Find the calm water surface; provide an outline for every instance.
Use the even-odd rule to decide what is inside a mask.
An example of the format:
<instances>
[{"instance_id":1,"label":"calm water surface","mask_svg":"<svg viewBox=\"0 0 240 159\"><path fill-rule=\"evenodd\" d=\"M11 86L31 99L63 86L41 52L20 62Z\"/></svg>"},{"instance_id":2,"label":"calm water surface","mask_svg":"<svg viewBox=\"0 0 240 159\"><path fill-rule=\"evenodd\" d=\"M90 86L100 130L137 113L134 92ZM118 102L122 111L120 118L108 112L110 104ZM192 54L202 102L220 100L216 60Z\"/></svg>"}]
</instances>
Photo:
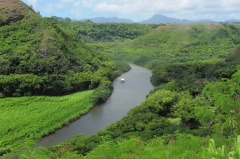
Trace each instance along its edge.
<instances>
[{"instance_id":1,"label":"calm water surface","mask_svg":"<svg viewBox=\"0 0 240 159\"><path fill-rule=\"evenodd\" d=\"M82 116L81 118L58 130L54 133L49 136L43 138L43 140L39 142L36 146L51 146L55 144L71 138L75 135L79 134L88 135L95 134L99 130L103 130L107 126L121 119L126 116L130 109L141 104L145 100L146 96L153 87L150 82L150 78L152 74L150 70L131 64L131 70L117 78L113 81L114 90L110 98L104 103L100 105L95 106L90 112ZM124 78L125 82L121 83L119 79Z\"/></svg>"}]
</instances>

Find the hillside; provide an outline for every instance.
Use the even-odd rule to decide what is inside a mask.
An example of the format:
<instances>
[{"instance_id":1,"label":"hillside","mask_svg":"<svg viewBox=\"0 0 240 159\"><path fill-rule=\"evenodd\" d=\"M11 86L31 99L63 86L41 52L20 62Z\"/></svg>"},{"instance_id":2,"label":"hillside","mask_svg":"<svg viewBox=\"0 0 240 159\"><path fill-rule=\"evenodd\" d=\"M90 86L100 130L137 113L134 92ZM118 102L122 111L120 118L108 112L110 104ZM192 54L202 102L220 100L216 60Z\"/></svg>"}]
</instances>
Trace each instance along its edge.
<instances>
[{"instance_id":1,"label":"hillside","mask_svg":"<svg viewBox=\"0 0 240 159\"><path fill-rule=\"evenodd\" d=\"M1 4L1 21L4 25L0 27L0 63L1 67L0 74L0 96L11 96L34 95L60 95L81 90L97 87L100 83L100 79L110 80L117 74L115 73L116 65L110 61L107 56L92 50L70 33L65 32L57 26L57 20L53 18L43 18L22 2L18 0L5 0L0 2ZM104 78L100 72L106 72L105 77Z\"/></svg>"},{"instance_id":2,"label":"hillside","mask_svg":"<svg viewBox=\"0 0 240 159\"><path fill-rule=\"evenodd\" d=\"M157 158L172 158L176 159L185 158L189 159L196 158L202 159L215 158L239 158L240 139L238 135L240 134L239 124L240 120L239 111L240 78L239 57L239 25L228 24L224 23L208 24L204 23L202 24L180 25L160 25L151 32L135 38L131 40L127 38L124 42L92 43L88 45L109 53L112 57L117 59L122 58L143 65L148 66L153 70L152 83L156 86L154 91L150 92L147 98L141 105L134 108L122 120L112 124L102 131L90 136L85 136L79 135L70 140L56 145L49 149L39 148L34 151L51 158ZM34 154L26 151L24 155L31 157Z\"/></svg>"},{"instance_id":3,"label":"hillside","mask_svg":"<svg viewBox=\"0 0 240 159\"><path fill-rule=\"evenodd\" d=\"M197 24L161 24L155 29L149 33L130 41L126 41L122 43L112 43L107 45L111 48L108 52L112 52L111 56L115 58L122 57L127 57L126 59L136 63L150 67L156 63L186 62L189 61L198 60L219 59L224 59L228 52L235 48L240 43L240 39L238 38L240 34L240 26L236 24L218 23L201 23Z\"/></svg>"},{"instance_id":4,"label":"hillside","mask_svg":"<svg viewBox=\"0 0 240 159\"><path fill-rule=\"evenodd\" d=\"M224 59L228 53L240 44L239 36L240 34L240 27L238 24L224 23L203 23L181 24L140 24L132 23L134 24L114 23L94 23L90 21L80 22L73 22L61 21L59 27L68 30L72 30L78 37L87 42L90 47L102 52L106 52L114 59L124 59L144 66L150 67L158 63L184 62L196 60L221 59Z\"/></svg>"},{"instance_id":5,"label":"hillside","mask_svg":"<svg viewBox=\"0 0 240 159\"><path fill-rule=\"evenodd\" d=\"M12 22L14 22L22 20L24 17L36 15L36 13L29 7L24 4L19 0L1 0L0 3L0 27L4 25L6 25Z\"/></svg>"},{"instance_id":6,"label":"hillside","mask_svg":"<svg viewBox=\"0 0 240 159\"><path fill-rule=\"evenodd\" d=\"M79 38L83 40L88 43L111 42L118 41L123 41L127 39L134 39L141 36L151 32L152 31L154 26L145 24L129 23L95 23L89 20L85 20L87 21L77 21L73 22L63 21L59 21L59 27L66 30L69 30L75 34Z\"/></svg>"},{"instance_id":7,"label":"hillside","mask_svg":"<svg viewBox=\"0 0 240 159\"><path fill-rule=\"evenodd\" d=\"M1 126L0 133L3 137L0 141L0 158L77 158L171 158L176 159L184 158L188 159L199 158L203 159L214 158L226 158L237 159L240 155L240 66L240 25L225 23L171 24L157 24L93 23L92 21L74 22L67 20L58 21L57 17L43 18L22 2L17 0L1 0L1 17L0 38L0 88ZM89 110L94 104L105 101L110 96L112 87L111 82L119 73L119 65L123 68L127 65L113 62L108 56L115 60L124 60L150 68L153 74L150 80L155 87L141 104L132 109L123 119L92 135L88 136L80 135L51 147L32 147L37 140L61 127L65 124L79 117L79 115ZM56 96L98 87L97 89L58 97L53 97Z\"/></svg>"}]
</instances>

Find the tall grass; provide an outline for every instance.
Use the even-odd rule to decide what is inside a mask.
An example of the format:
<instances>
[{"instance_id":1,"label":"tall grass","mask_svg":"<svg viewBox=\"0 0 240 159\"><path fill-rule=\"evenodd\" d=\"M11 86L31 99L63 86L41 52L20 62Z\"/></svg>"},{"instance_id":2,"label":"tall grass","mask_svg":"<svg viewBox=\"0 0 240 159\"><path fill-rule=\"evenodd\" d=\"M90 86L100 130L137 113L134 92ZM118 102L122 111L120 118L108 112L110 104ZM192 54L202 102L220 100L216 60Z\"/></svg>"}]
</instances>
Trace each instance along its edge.
<instances>
[{"instance_id":1,"label":"tall grass","mask_svg":"<svg viewBox=\"0 0 240 159\"><path fill-rule=\"evenodd\" d=\"M36 140L55 131L57 129L77 118L91 109L93 105L91 101L91 98L93 91L91 90L87 91L64 96L58 97L36 96L29 97L7 98L0 98L0 137L0 152L5 150L10 149L27 139Z\"/></svg>"}]
</instances>

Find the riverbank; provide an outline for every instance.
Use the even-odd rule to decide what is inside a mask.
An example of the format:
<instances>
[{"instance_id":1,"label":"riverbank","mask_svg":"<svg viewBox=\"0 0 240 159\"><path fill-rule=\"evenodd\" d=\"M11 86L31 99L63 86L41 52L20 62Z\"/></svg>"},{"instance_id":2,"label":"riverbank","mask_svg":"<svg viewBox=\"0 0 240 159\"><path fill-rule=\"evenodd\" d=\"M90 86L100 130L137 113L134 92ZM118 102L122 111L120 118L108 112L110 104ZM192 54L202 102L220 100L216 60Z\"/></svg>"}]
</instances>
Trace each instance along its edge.
<instances>
[{"instance_id":1,"label":"riverbank","mask_svg":"<svg viewBox=\"0 0 240 159\"><path fill-rule=\"evenodd\" d=\"M30 140L34 145L34 142L53 133L57 130L63 127L76 120L81 116L89 112L96 104L95 100L105 98L102 100L106 100L111 95L112 91L109 86L108 93L105 93L106 90L105 85L101 83L101 86L95 90L85 91L63 96L56 96L58 97L50 96L34 96L20 97L4 98L0 98L0 114L1 112L0 120L1 128L0 133L1 137L0 142L0 155L11 152L11 149L20 146ZM130 66L126 62L118 61L116 64L118 69L116 74L121 74L129 70ZM109 83L110 87L111 85L110 81Z\"/></svg>"},{"instance_id":2,"label":"riverbank","mask_svg":"<svg viewBox=\"0 0 240 159\"><path fill-rule=\"evenodd\" d=\"M127 72L116 78L113 82L113 88L114 86L113 92L109 99L104 103L98 105L92 108L90 112L84 115L79 119L60 129L55 132L55 133L45 137L42 141L38 142L36 146L51 146L57 143L70 139L74 136L79 134L88 135L95 134L97 131L102 130L107 126L115 122L121 120L125 116L126 116L129 111L136 106L140 105L145 99L147 94L154 88L150 82L150 78L152 75L151 71L142 67L132 64L130 64L131 70ZM126 79L123 84L120 80L122 78Z\"/></svg>"},{"instance_id":3,"label":"riverbank","mask_svg":"<svg viewBox=\"0 0 240 159\"><path fill-rule=\"evenodd\" d=\"M87 113L93 106L91 99L92 94L93 90L88 91L80 92L69 95L58 97L37 96L27 97L4 98L0 98L0 123L1 127L0 132L1 139L0 140L0 151L11 150L11 149L21 145L28 140L37 140L52 133L57 129L62 127L73 120L77 119L81 115Z\"/></svg>"}]
</instances>

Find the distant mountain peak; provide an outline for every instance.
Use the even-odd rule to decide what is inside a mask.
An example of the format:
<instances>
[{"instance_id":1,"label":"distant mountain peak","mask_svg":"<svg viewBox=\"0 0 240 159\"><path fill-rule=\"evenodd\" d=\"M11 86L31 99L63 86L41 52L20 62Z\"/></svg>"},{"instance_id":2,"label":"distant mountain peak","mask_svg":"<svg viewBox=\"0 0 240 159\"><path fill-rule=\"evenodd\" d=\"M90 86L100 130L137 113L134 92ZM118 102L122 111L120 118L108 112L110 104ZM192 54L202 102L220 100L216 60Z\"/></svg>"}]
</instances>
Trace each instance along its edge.
<instances>
[{"instance_id":1,"label":"distant mountain peak","mask_svg":"<svg viewBox=\"0 0 240 159\"><path fill-rule=\"evenodd\" d=\"M218 22L213 20L207 19L196 20L180 19L170 17L160 14L154 14L151 18L136 23L152 24L165 23L203 23L211 23ZM93 17L95 18L83 19L81 20L89 20L96 23L129 23L133 23L135 22L130 19L114 17ZM232 19L224 21L225 22L240 22L240 20Z\"/></svg>"},{"instance_id":2,"label":"distant mountain peak","mask_svg":"<svg viewBox=\"0 0 240 159\"><path fill-rule=\"evenodd\" d=\"M151 17L153 18L166 18L168 17L161 14L156 14Z\"/></svg>"},{"instance_id":3,"label":"distant mountain peak","mask_svg":"<svg viewBox=\"0 0 240 159\"><path fill-rule=\"evenodd\" d=\"M160 14L157 14L153 15L150 19L146 20L145 20L139 23L149 23L147 24L152 23L191 23L192 21L184 19L183 20L181 19L177 19L165 16L165 15Z\"/></svg>"}]
</instances>

